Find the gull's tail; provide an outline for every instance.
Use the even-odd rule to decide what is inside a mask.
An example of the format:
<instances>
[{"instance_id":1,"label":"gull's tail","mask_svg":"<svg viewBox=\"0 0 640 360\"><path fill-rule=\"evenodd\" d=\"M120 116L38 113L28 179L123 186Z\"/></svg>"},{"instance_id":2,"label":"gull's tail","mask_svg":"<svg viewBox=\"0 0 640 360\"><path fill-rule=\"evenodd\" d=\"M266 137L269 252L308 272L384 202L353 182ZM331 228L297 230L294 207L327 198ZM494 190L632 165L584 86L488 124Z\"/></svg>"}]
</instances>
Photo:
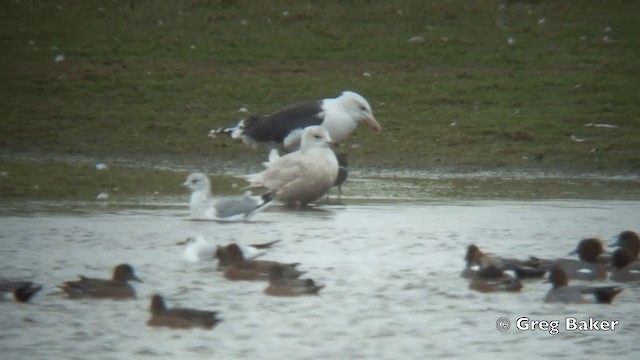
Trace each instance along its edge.
<instances>
[{"instance_id":1,"label":"gull's tail","mask_svg":"<svg viewBox=\"0 0 640 360\"><path fill-rule=\"evenodd\" d=\"M261 195L261 198L263 202L260 206L263 206L271 202L275 197L276 193L274 192L271 192Z\"/></svg>"},{"instance_id":2,"label":"gull's tail","mask_svg":"<svg viewBox=\"0 0 640 360\"><path fill-rule=\"evenodd\" d=\"M236 125L227 127L222 127L215 129L210 130L208 136L215 139L218 134L229 134L232 139L240 139L244 135L245 123L244 119L240 121Z\"/></svg>"},{"instance_id":3,"label":"gull's tail","mask_svg":"<svg viewBox=\"0 0 640 360\"><path fill-rule=\"evenodd\" d=\"M232 138L234 133L237 129L236 125L232 127L222 127L215 129L211 129L208 134L208 137L214 138L214 139L220 134L229 134Z\"/></svg>"},{"instance_id":4,"label":"gull's tail","mask_svg":"<svg viewBox=\"0 0 640 360\"><path fill-rule=\"evenodd\" d=\"M272 203L272 201L275 197L275 192L270 192L264 194L260 196L255 196L254 198L256 202L256 206L255 207L251 212L251 213L246 216L245 220L249 220L250 219L256 214L264 210L269 207Z\"/></svg>"}]
</instances>

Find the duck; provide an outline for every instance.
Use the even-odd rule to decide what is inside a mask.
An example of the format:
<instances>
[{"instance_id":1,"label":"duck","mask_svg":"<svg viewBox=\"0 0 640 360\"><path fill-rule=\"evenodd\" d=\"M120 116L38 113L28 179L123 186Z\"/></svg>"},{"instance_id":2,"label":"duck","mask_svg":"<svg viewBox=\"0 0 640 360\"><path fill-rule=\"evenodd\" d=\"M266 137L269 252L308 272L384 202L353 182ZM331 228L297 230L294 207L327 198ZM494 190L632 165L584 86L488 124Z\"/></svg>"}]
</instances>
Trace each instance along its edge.
<instances>
[{"instance_id":1,"label":"duck","mask_svg":"<svg viewBox=\"0 0 640 360\"><path fill-rule=\"evenodd\" d=\"M613 253L611 257L611 264L612 270L609 277L610 281L623 282L640 282L640 270L638 270L638 260L634 260L633 255L627 248L618 248Z\"/></svg>"},{"instance_id":2,"label":"duck","mask_svg":"<svg viewBox=\"0 0 640 360\"><path fill-rule=\"evenodd\" d=\"M500 278L490 279L486 279L479 276L472 278L469 282L469 288L476 291L483 293L502 292L520 292L523 287L522 283L519 279L503 274Z\"/></svg>"},{"instance_id":3,"label":"duck","mask_svg":"<svg viewBox=\"0 0 640 360\"><path fill-rule=\"evenodd\" d=\"M218 317L218 311L207 311L184 308L175 308L169 309L166 305L164 299L161 295L156 294L151 297L150 310L151 316L146 325L152 327L166 327L176 329L185 329L196 328L211 329L223 320Z\"/></svg>"},{"instance_id":4,"label":"duck","mask_svg":"<svg viewBox=\"0 0 640 360\"><path fill-rule=\"evenodd\" d=\"M622 232L617 236L615 240L609 247L619 247L627 249L630 253L633 259L636 260L640 254L640 237L637 233L633 231L628 230Z\"/></svg>"},{"instance_id":5,"label":"duck","mask_svg":"<svg viewBox=\"0 0 640 360\"><path fill-rule=\"evenodd\" d=\"M257 196L253 196L250 192L246 192L242 195L236 196L212 197L211 188L209 178L203 173L198 172L189 174L185 181L182 185L186 187L191 191L190 202L189 201L191 219L196 220L239 221L249 221L258 213L264 210L270 206L274 196L273 192Z\"/></svg>"},{"instance_id":6,"label":"duck","mask_svg":"<svg viewBox=\"0 0 640 360\"><path fill-rule=\"evenodd\" d=\"M469 288L476 291L484 293L495 292L519 292L523 287L521 281L517 278L505 273L505 264L499 259L488 255L482 252L477 246L473 244L467 247L467 252L465 256L466 266L461 275L469 279ZM479 267L477 270L472 269L475 264Z\"/></svg>"},{"instance_id":7,"label":"duck","mask_svg":"<svg viewBox=\"0 0 640 360\"><path fill-rule=\"evenodd\" d=\"M135 274L133 267L128 264L120 264L114 267L111 280L91 278L79 275L80 280L74 281L67 281L58 286L66 295L69 299L83 299L87 298L98 299L107 299L121 300L134 299L136 295L134 288L127 282L132 281L143 282Z\"/></svg>"},{"instance_id":8,"label":"duck","mask_svg":"<svg viewBox=\"0 0 640 360\"><path fill-rule=\"evenodd\" d=\"M611 304L614 298L623 291L622 287L616 285L608 286L569 286L569 279L564 269L560 266L555 266L550 270L548 282L552 283L552 287L545 296L545 303L590 303Z\"/></svg>"},{"instance_id":9,"label":"duck","mask_svg":"<svg viewBox=\"0 0 640 360\"><path fill-rule=\"evenodd\" d=\"M224 246L217 245L213 256L218 260L217 269L219 271L225 271L231 264L229 252L231 247L232 256L231 256L236 263L243 261L255 260L265 254L267 249L268 249L274 244L281 240L277 240L275 241L261 244L257 244L246 246L235 243L231 243ZM260 263L265 265L276 264L276 262L266 261L261 261ZM240 249L242 256L242 261L236 253L236 247Z\"/></svg>"},{"instance_id":10,"label":"duck","mask_svg":"<svg viewBox=\"0 0 640 360\"><path fill-rule=\"evenodd\" d=\"M497 279L502 277L504 271L512 271L518 279L522 279L541 278L546 271L533 262L513 259L496 257L484 253L475 245L473 244L468 246L465 258L466 265L460 276L466 278L474 278L479 273L480 277ZM478 269L474 269L476 266Z\"/></svg>"},{"instance_id":11,"label":"duck","mask_svg":"<svg viewBox=\"0 0 640 360\"><path fill-rule=\"evenodd\" d=\"M200 235L186 237L186 239L177 243L177 245L184 245L185 247L183 254L184 259L188 262L195 263L205 261L211 261L216 259L219 246L209 243L204 236ZM246 245L238 244L243 254L244 258L249 259L253 259L265 255L272 246L281 241L277 240L271 242L258 244Z\"/></svg>"},{"instance_id":12,"label":"duck","mask_svg":"<svg viewBox=\"0 0 640 360\"><path fill-rule=\"evenodd\" d=\"M283 264L278 262L265 260L251 260L245 259L240 248L237 244L232 243L228 245L224 251L221 250L219 259L223 259L227 265L222 268L224 272L224 277L229 280L237 281L242 280L269 280L269 270L274 266L283 266L284 270L284 276L288 278L297 278L306 272L297 270L298 263Z\"/></svg>"},{"instance_id":13,"label":"duck","mask_svg":"<svg viewBox=\"0 0 640 360\"><path fill-rule=\"evenodd\" d=\"M506 268L513 268L517 273L519 268L528 270L540 278L554 266L561 266L565 271L569 279L591 281L602 281L607 279L607 272L606 265L609 258L607 254L604 254L604 248L600 239L596 238L587 238L579 241L577 247L567 255L578 255L578 259L570 259L564 258L549 260L536 257L531 257L527 260L507 259L502 259Z\"/></svg>"},{"instance_id":14,"label":"duck","mask_svg":"<svg viewBox=\"0 0 640 360\"><path fill-rule=\"evenodd\" d=\"M603 256L604 250L601 240L597 238L588 238L580 241L575 250L569 253L569 255L578 255L579 260L568 259L556 260L555 263L563 267L569 279L590 281L597 280L606 280L608 276L605 264L609 256Z\"/></svg>"},{"instance_id":15,"label":"duck","mask_svg":"<svg viewBox=\"0 0 640 360\"><path fill-rule=\"evenodd\" d=\"M265 288L264 292L266 295L278 297L293 297L307 295L318 295L321 289L322 289L326 286L316 284L313 279L309 279L291 278L287 276L288 269L283 265L273 265L269 271L269 285Z\"/></svg>"},{"instance_id":16,"label":"duck","mask_svg":"<svg viewBox=\"0 0 640 360\"><path fill-rule=\"evenodd\" d=\"M42 285L36 284L30 281L13 279L0 278L0 294L4 295L10 293L12 294L14 301L22 303L28 303L34 295L42 289Z\"/></svg>"}]
</instances>

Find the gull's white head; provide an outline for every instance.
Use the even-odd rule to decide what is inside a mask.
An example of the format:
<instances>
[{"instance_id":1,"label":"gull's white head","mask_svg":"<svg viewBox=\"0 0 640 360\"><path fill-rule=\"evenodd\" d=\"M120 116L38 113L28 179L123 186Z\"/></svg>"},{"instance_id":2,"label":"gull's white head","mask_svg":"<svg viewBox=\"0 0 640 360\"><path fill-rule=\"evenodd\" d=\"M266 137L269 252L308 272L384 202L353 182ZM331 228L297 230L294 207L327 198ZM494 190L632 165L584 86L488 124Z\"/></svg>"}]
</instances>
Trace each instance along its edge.
<instances>
[{"instance_id":1,"label":"gull's white head","mask_svg":"<svg viewBox=\"0 0 640 360\"><path fill-rule=\"evenodd\" d=\"M339 98L345 111L348 113L351 118L357 121L364 121L375 130L379 132L381 131L381 127L374 117L370 106L367 100L361 95L351 91L344 91Z\"/></svg>"},{"instance_id":2,"label":"gull's white head","mask_svg":"<svg viewBox=\"0 0 640 360\"><path fill-rule=\"evenodd\" d=\"M302 135L300 149L303 150L319 147L327 147L333 142L328 132L324 127L318 126L310 126L305 128Z\"/></svg>"},{"instance_id":3,"label":"gull's white head","mask_svg":"<svg viewBox=\"0 0 640 360\"><path fill-rule=\"evenodd\" d=\"M207 176L203 173L191 173L182 185L188 188L193 192L205 190L205 191L209 191L210 187L209 180Z\"/></svg>"}]
</instances>

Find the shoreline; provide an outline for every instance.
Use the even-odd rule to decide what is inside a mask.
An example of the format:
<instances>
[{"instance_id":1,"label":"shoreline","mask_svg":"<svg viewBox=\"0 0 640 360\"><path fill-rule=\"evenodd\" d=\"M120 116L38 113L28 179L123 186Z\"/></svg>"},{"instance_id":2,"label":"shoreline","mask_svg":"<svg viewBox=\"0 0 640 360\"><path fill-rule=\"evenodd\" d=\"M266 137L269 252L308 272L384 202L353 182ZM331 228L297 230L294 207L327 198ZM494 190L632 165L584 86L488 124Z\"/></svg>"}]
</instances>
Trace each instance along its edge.
<instances>
[{"instance_id":1,"label":"shoreline","mask_svg":"<svg viewBox=\"0 0 640 360\"><path fill-rule=\"evenodd\" d=\"M578 169L561 169L557 167L504 167L473 165L417 166L413 168L391 168L387 167L377 168L365 165L363 166L349 166L350 177L414 179L437 180L470 178L469 179L497 178L517 180L522 179L530 180L541 179L591 179L621 181L640 181L640 173L627 170L614 171L608 170ZM75 166L94 166L99 163L126 168L153 169L182 173L194 171L202 171L214 176L226 176L233 177L261 169L261 164L257 156L254 163L250 163L248 158L239 161L221 160L212 162L203 160L194 161L193 156L167 155L165 159L161 156L126 158L115 156L70 155L56 155L34 154L0 154L0 161L14 162L19 161L41 163L59 163ZM161 158L155 161L154 157ZM186 159L192 160L187 163Z\"/></svg>"}]
</instances>

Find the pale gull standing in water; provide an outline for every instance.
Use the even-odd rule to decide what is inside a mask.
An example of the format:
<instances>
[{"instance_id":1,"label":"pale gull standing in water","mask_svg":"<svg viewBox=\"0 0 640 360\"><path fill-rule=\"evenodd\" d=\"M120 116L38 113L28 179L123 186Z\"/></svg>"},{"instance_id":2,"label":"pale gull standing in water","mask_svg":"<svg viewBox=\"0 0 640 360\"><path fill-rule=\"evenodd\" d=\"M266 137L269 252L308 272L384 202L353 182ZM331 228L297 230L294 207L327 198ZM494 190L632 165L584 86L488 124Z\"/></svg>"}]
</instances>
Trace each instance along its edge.
<instances>
[{"instance_id":1,"label":"pale gull standing in water","mask_svg":"<svg viewBox=\"0 0 640 360\"><path fill-rule=\"evenodd\" d=\"M249 220L257 213L267 208L271 203L274 194L269 193L259 196L251 196L248 192L240 196L212 197L209 179L204 173L191 173L182 185L191 190L190 205L190 215L192 219L201 220L245 221Z\"/></svg>"},{"instance_id":2,"label":"pale gull standing in water","mask_svg":"<svg viewBox=\"0 0 640 360\"><path fill-rule=\"evenodd\" d=\"M339 204L341 199L342 185L346 180L348 176L348 164L346 156L342 155L336 154L339 166L337 176L335 182L333 186L337 187L338 195L338 202ZM270 164L280 157L277 149L272 149L269 154L268 161L263 163L264 166L268 168ZM327 201L330 194L327 191Z\"/></svg>"},{"instance_id":3,"label":"pale gull standing in water","mask_svg":"<svg viewBox=\"0 0 640 360\"><path fill-rule=\"evenodd\" d=\"M243 176L249 183L249 187L264 187L270 192L275 192L275 199L288 205L306 205L323 196L335 184L339 166L336 156L329 145L333 141L326 130L318 125L305 128L301 141L301 145L299 150L280 157L270 157L269 162L265 163L266 169L259 173Z\"/></svg>"},{"instance_id":4,"label":"pale gull standing in water","mask_svg":"<svg viewBox=\"0 0 640 360\"><path fill-rule=\"evenodd\" d=\"M183 254L186 261L190 262L211 261L215 260L215 254L218 246L210 243L201 235L187 237L184 241L177 242L177 245L186 245ZM269 243L248 245L238 245L245 259L254 259L267 253L267 252L270 247L281 240L270 242Z\"/></svg>"},{"instance_id":5,"label":"pale gull standing in water","mask_svg":"<svg viewBox=\"0 0 640 360\"><path fill-rule=\"evenodd\" d=\"M318 100L301 102L286 107L274 113L266 115L255 115L239 121L237 125L210 130L209 136L215 138L217 134L228 133L234 139L241 139L246 143L254 146L260 143L282 146L288 151L296 150L299 146L302 133L305 128L311 126L321 126L327 130L331 139L336 142L342 142L354 131L360 121L364 121L376 131L381 131L381 127L374 117L370 105L364 97L354 92L344 91L341 95L335 98L329 98Z\"/></svg>"}]
</instances>

